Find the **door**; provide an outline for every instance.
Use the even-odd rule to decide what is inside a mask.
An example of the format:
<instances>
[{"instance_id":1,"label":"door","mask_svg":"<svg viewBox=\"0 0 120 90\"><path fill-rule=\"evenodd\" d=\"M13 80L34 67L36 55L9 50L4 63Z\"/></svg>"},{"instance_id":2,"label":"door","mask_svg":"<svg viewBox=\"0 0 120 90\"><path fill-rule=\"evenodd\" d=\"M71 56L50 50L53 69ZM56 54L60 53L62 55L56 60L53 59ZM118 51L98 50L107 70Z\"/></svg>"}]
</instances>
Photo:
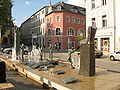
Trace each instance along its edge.
<instances>
[{"instance_id":1,"label":"door","mask_svg":"<svg viewBox=\"0 0 120 90\"><path fill-rule=\"evenodd\" d=\"M108 55L109 53L109 38L102 38L101 41L102 46L101 44L101 50L102 50L104 55Z\"/></svg>"}]
</instances>

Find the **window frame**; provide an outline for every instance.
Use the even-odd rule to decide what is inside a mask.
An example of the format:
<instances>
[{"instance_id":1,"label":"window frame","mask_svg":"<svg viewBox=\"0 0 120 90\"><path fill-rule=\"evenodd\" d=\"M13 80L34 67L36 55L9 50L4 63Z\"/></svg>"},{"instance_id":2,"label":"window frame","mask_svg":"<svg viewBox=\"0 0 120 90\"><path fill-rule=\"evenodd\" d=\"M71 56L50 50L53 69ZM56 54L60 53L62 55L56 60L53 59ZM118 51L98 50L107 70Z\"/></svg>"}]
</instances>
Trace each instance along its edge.
<instances>
[{"instance_id":1,"label":"window frame","mask_svg":"<svg viewBox=\"0 0 120 90\"><path fill-rule=\"evenodd\" d=\"M91 0L91 8L94 9L95 7L95 0Z\"/></svg>"},{"instance_id":2,"label":"window frame","mask_svg":"<svg viewBox=\"0 0 120 90\"><path fill-rule=\"evenodd\" d=\"M96 27L96 18L92 18L92 27Z\"/></svg>"},{"instance_id":3,"label":"window frame","mask_svg":"<svg viewBox=\"0 0 120 90\"><path fill-rule=\"evenodd\" d=\"M58 14L56 17L56 22L60 22L60 16ZM59 18L58 19L58 17L59 17Z\"/></svg>"},{"instance_id":4,"label":"window frame","mask_svg":"<svg viewBox=\"0 0 120 90\"><path fill-rule=\"evenodd\" d=\"M48 30L48 36L51 36L52 35L52 31L51 28L48 28L47 32Z\"/></svg>"},{"instance_id":5,"label":"window frame","mask_svg":"<svg viewBox=\"0 0 120 90\"><path fill-rule=\"evenodd\" d=\"M106 5L107 3L107 1L106 0L102 0L102 6Z\"/></svg>"},{"instance_id":6,"label":"window frame","mask_svg":"<svg viewBox=\"0 0 120 90\"><path fill-rule=\"evenodd\" d=\"M75 36L75 31L71 26L69 29L68 27L67 34L69 36ZM72 31L71 32L71 30L72 30Z\"/></svg>"},{"instance_id":7,"label":"window frame","mask_svg":"<svg viewBox=\"0 0 120 90\"><path fill-rule=\"evenodd\" d=\"M69 23L70 23L70 16L66 16L66 22Z\"/></svg>"},{"instance_id":8,"label":"window frame","mask_svg":"<svg viewBox=\"0 0 120 90\"><path fill-rule=\"evenodd\" d=\"M84 32L83 28L80 28L77 33L77 36L85 36L85 32ZM80 32L82 32L82 35L80 35Z\"/></svg>"},{"instance_id":9,"label":"window frame","mask_svg":"<svg viewBox=\"0 0 120 90\"><path fill-rule=\"evenodd\" d=\"M81 22L80 18L77 18L77 24L80 24L80 20ZM78 22L78 20L79 20L79 21Z\"/></svg>"},{"instance_id":10,"label":"window frame","mask_svg":"<svg viewBox=\"0 0 120 90\"><path fill-rule=\"evenodd\" d=\"M61 35L61 28L57 27L55 30L55 34L58 36ZM60 29L59 30L59 31L56 30Z\"/></svg>"},{"instance_id":11,"label":"window frame","mask_svg":"<svg viewBox=\"0 0 120 90\"><path fill-rule=\"evenodd\" d=\"M72 16L72 23L75 23L75 17Z\"/></svg>"},{"instance_id":12,"label":"window frame","mask_svg":"<svg viewBox=\"0 0 120 90\"><path fill-rule=\"evenodd\" d=\"M102 17L102 25L103 29L105 27L107 27L107 17L108 16L104 15Z\"/></svg>"},{"instance_id":13,"label":"window frame","mask_svg":"<svg viewBox=\"0 0 120 90\"><path fill-rule=\"evenodd\" d=\"M82 18L81 23L84 24L85 24L85 20L86 19Z\"/></svg>"}]
</instances>

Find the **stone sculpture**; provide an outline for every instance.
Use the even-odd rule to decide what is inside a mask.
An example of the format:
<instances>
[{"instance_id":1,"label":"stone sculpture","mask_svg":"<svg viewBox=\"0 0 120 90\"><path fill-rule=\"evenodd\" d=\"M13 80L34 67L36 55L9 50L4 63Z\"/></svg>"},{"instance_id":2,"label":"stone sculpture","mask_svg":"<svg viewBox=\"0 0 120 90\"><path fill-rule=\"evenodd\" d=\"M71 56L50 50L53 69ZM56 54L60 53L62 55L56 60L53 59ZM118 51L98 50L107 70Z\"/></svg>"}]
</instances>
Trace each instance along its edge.
<instances>
[{"instance_id":1,"label":"stone sculpture","mask_svg":"<svg viewBox=\"0 0 120 90\"><path fill-rule=\"evenodd\" d=\"M95 51L94 40L95 34L97 29L95 28L89 27L88 30L88 35L86 39L81 41L80 52L80 68L79 73L80 75L91 76L95 75Z\"/></svg>"}]
</instances>

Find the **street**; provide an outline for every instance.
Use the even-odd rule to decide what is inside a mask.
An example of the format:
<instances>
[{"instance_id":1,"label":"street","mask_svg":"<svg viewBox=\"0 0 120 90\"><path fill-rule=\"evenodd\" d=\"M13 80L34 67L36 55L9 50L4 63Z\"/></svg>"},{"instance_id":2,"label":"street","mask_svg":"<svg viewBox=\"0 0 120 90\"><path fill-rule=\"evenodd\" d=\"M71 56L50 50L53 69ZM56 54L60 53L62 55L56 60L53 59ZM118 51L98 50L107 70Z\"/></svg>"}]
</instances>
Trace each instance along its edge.
<instances>
[{"instance_id":1,"label":"street","mask_svg":"<svg viewBox=\"0 0 120 90\"><path fill-rule=\"evenodd\" d=\"M111 71L120 72L120 60L111 61L108 57L104 57L104 56L100 58L96 58L96 66L101 67L99 68L104 68Z\"/></svg>"},{"instance_id":2,"label":"street","mask_svg":"<svg viewBox=\"0 0 120 90\"><path fill-rule=\"evenodd\" d=\"M120 72L120 60L111 61L108 57L109 56L103 56L99 58L94 59L96 60L96 67L103 68L111 71ZM67 61L68 53L54 53L54 58L56 58ZM76 56L78 60L79 56L77 54L73 54L72 57L72 58L76 58Z\"/></svg>"}]
</instances>

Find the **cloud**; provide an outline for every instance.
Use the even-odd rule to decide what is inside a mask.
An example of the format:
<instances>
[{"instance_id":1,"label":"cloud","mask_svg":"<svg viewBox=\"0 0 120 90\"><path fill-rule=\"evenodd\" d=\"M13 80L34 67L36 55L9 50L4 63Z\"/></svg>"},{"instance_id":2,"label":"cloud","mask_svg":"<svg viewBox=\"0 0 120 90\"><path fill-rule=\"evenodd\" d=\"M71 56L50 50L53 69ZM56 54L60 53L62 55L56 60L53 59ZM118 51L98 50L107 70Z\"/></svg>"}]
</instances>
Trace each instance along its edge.
<instances>
[{"instance_id":1,"label":"cloud","mask_svg":"<svg viewBox=\"0 0 120 90\"><path fill-rule=\"evenodd\" d=\"M78 6L83 7L85 7L85 0L68 0L68 2L67 3Z\"/></svg>"},{"instance_id":2,"label":"cloud","mask_svg":"<svg viewBox=\"0 0 120 90\"><path fill-rule=\"evenodd\" d=\"M30 6L28 5L32 4L32 2L26 1L25 0L25 5Z\"/></svg>"}]
</instances>

